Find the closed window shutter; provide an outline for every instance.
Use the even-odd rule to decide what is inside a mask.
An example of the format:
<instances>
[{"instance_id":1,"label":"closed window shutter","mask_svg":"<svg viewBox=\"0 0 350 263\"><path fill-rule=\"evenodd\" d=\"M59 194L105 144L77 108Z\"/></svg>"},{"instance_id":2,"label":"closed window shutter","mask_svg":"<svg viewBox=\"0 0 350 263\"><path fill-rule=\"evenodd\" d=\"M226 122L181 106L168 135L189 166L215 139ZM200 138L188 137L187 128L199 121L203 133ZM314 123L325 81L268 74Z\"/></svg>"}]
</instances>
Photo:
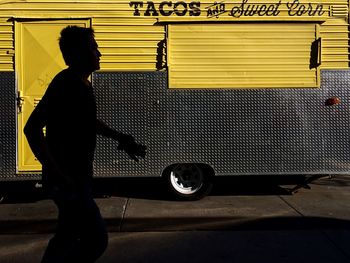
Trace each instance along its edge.
<instances>
[{"instance_id":1,"label":"closed window shutter","mask_svg":"<svg viewBox=\"0 0 350 263\"><path fill-rule=\"evenodd\" d=\"M167 63L169 75L169 88L310 88L319 87L320 45L314 45L319 38L318 25L311 23L292 24L288 23L244 23L240 24L172 24L168 26L167 53Z\"/></svg>"}]
</instances>

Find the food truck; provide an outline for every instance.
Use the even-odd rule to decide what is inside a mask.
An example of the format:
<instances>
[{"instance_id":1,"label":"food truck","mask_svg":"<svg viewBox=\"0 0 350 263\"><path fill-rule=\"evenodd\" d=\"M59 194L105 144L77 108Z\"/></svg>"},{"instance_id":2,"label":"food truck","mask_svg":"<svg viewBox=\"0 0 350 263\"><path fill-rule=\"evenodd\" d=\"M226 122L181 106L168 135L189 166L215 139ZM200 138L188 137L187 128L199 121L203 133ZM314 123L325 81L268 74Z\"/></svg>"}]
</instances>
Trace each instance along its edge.
<instances>
[{"instance_id":1,"label":"food truck","mask_svg":"<svg viewBox=\"0 0 350 263\"><path fill-rule=\"evenodd\" d=\"M185 199L198 198L208 193L211 187L213 176L252 175L321 175L350 173L349 109L350 105L349 32L349 0L222 0L166 1L158 0L0 0L0 181L40 180L41 166L32 154L23 132L24 125L54 76L65 67L58 45L59 32L68 25L92 27L101 53L101 69L92 75L92 83L96 98L99 118L118 131L135 135L136 141L148 146L146 159L136 162L128 159L125 153L117 150L117 142L98 137L94 168L95 177L164 177L175 194Z\"/></svg>"}]
</instances>

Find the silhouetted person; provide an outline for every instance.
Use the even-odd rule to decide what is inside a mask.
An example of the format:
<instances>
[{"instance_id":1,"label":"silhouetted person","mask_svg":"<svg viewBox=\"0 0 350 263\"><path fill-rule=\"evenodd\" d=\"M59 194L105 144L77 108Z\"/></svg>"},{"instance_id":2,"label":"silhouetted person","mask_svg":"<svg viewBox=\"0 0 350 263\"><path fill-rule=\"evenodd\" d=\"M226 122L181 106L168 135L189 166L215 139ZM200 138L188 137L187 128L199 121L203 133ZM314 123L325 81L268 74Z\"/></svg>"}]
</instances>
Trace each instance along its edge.
<instances>
[{"instance_id":1,"label":"silhouetted person","mask_svg":"<svg viewBox=\"0 0 350 263\"><path fill-rule=\"evenodd\" d=\"M59 42L60 48L68 68L57 74L50 84L44 96L31 115L24 129L25 134L33 152L42 165L43 173L43 185L50 193L59 210L57 232L50 241L41 262L47 263L64 262L95 262L103 253L107 247L108 237L105 224L92 195L93 162L96 143L96 133L118 140L119 144L118 148L126 151L131 159L138 160L136 156L145 157L146 147L135 143L134 138L130 135L119 133L108 127L96 118L96 107L92 86L88 79L92 72L100 68L99 61L101 56L92 29L70 26L62 30ZM46 126L46 136L42 131Z\"/></svg>"}]
</instances>

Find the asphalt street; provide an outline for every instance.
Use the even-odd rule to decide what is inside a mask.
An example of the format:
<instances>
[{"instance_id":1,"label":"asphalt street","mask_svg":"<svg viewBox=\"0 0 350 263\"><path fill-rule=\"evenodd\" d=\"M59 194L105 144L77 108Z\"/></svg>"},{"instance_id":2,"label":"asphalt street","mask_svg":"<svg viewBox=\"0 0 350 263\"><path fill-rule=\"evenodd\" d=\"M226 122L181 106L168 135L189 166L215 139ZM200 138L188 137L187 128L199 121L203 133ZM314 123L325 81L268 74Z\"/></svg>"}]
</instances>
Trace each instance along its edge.
<instances>
[{"instance_id":1,"label":"asphalt street","mask_svg":"<svg viewBox=\"0 0 350 263\"><path fill-rule=\"evenodd\" d=\"M274 179L264 177L254 178L219 178L213 191L208 197L198 201L188 202L176 201L168 195L160 181L155 179L145 179L115 180L100 179L96 181L96 200L107 223L109 231L109 245L105 254L99 259L98 263L117 262L224 262L250 263L255 262L277 263L284 262L327 262L331 263L350 262L350 176L339 175L332 178L321 178L310 184L311 189L302 188L293 195L289 191L301 178L290 177L286 180ZM39 262L48 241L55 229L57 211L52 201L45 198L38 189L29 189L28 184L20 186L12 184L4 189L12 188L0 205L0 262L23 263Z\"/></svg>"}]
</instances>

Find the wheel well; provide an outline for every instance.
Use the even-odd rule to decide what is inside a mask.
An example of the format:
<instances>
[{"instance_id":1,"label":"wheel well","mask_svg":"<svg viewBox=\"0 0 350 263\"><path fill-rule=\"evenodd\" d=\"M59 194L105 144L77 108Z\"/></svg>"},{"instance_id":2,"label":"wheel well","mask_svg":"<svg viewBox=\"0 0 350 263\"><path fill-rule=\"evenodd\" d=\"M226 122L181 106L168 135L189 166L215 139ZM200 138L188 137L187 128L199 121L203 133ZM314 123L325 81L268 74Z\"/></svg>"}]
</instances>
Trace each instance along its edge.
<instances>
[{"instance_id":1,"label":"wheel well","mask_svg":"<svg viewBox=\"0 0 350 263\"><path fill-rule=\"evenodd\" d=\"M202 163L175 163L166 167L163 171L161 175L161 177L165 177L166 175L170 173L171 170L175 167L179 165L192 164L194 164L201 168L205 173L206 175L210 177L214 177L215 176L215 172L213 168L210 165Z\"/></svg>"}]
</instances>

